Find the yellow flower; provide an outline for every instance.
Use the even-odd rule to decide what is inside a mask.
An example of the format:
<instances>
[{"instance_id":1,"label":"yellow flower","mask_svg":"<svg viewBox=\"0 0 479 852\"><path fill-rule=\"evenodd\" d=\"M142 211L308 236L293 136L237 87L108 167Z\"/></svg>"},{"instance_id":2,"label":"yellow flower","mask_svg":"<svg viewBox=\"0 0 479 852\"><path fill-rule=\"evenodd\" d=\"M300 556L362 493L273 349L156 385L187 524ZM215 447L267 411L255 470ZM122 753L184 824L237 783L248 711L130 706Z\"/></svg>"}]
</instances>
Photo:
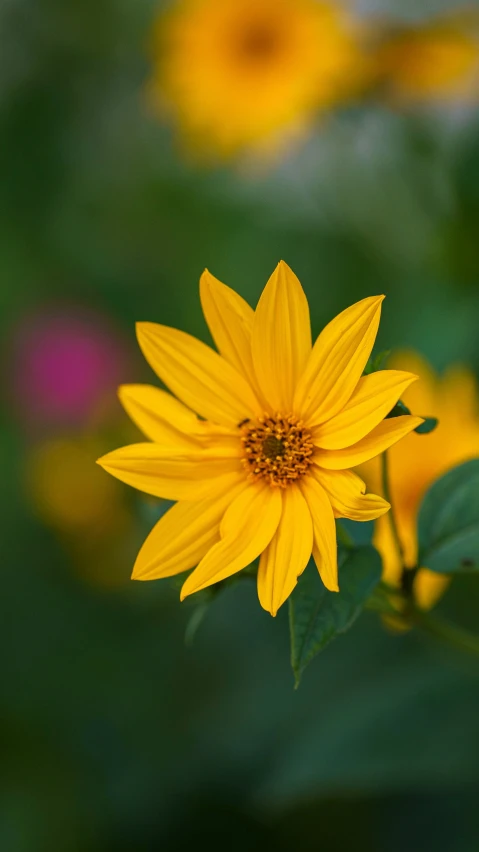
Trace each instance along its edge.
<instances>
[{"instance_id":1,"label":"yellow flower","mask_svg":"<svg viewBox=\"0 0 479 852\"><path fill-rule=\"evenodd\" d=\"M134 579L149 580L174 575L197 566L184 583L181 598L229 577L259 558L258 595L262 606L274 615L293 590L312 553L326 588L338 591L335 516L370 521L390 509L387 501L366 492L363 481L349 469L377 455L415 428L423 420L412 416L383 419L416 376L397 370L361 376L376 338L383 296L367 298L347 309L326 326L312 347L308 301L296 276L282 261L267 283L255 312L239 295L205 271L199 286L204 315L220 354L184 332L161 325L140 322L137 327L140 348L156 373L178 399L153 386L122 386L119 394L127 411L151 442L128 446L98 460L112 475L149 494L178 501L156 525L140 551L133 573Z\"/></svg>"},{"instance_id":2,"label":"yellow flower","mask_svg":"<svg viewBox=\"0 0 479 852\"><path fill-rule=\"evenodd\" d=\"M402 353L395 356L390 362L392 367L413 370L422 380L409 389L403 398L410 409L423 415L437 417L440 425L429 435L412 434L389 451L390 488L397 525L407 568L417 565L417 540L416 529L418 508L423 496L434 481L452 467L479 455L479 409L477 389L472 374L464 368L452 368L442 378L438 378L424 360L414 353ZM394 542L389 517L377 521L374 542L383 557L385 582L399 586L402 565ZM448 577L434 573L422 566L415 577L414 596L419 606L424 609L432 607L443 593L449 581ZM364 467L363 474L369 486L381 491L379 463L377 459Z\"/></svg>"},{"instance_id":3,"label":"yellow flower","mask_svg":"<svg viewBox=\"0 0 479 852\"><path fill-rule=\"evenodd\" d=\"M177 0L169 14L158 17L152 45L153 71L149 84L149 95L154 106L175 116L184 136L198 149L229 157L244 148L263 147L268 149L281 138L298 132L311 123L316 110L328 108L358 89L366 72L366 60L360 48L358 32L347 14L336 3L313 0Z\"/></svg>"},{"instance_id":4,"label":"yellow flower","mask_svg":"<svg viewBox=\"0 0 479 852\"><path fill-rule=\"evenodd\" d=\"M88 438L54 438L31 448L28 458L27 487L34 506L40 518L47 524L66 534L85 534L86 530L93 536L99 531L117 531L119 515L124 516L124 508L118 484L106 479L92 464L92 460L103 449L97 440Z\"/></svg>"},{"instance_id":5,"label":"yellow flower","mask_svg":"<svg viewBox=\"0 0 479 852\"><path fill-rule=\"evenodd\" d=\"M407 30L392 36L383 44L378 56L378 67L381 77L393 97L404 102L419 102L439 100L477 94L477 88L479 77L479 37L467 24L467 20L452 16L420 28Z\"/></svg>"}]
</instances>

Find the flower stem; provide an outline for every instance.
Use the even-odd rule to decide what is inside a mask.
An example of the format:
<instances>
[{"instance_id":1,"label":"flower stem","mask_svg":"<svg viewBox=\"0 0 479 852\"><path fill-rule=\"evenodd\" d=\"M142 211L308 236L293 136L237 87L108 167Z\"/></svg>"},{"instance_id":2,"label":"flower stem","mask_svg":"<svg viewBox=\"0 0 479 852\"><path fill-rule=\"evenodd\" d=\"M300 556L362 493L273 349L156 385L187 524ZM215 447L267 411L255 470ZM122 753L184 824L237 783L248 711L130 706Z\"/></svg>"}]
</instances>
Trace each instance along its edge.
<instances>
[{"instance_id":1,"label":"flower stem","mask_svg":"<svg viewBox=\"0 0 479 852\"><path fill-rule=\"evenodd\" d=\"M479 637L463 629L449 623L436 615L415 610L413 616L413 620L417 627L439 640L459 650L473 655L479 658Z\"/></svg>"},{"instance_id":2,"label":"flower stem","mask_svg":"<svg viewBox=\"0 0 479 852\"><path fill-rule=\"evenodd\" d=\"M400 560L401 564L404 565L404 556L403 549L398 530L392 501L389 480L389 461L387 451L384 451L381 455L381 465L382 487L384 498L388 501L391 506L391 508L388 514L393 536Z\"/></svg>"}]
</instances>

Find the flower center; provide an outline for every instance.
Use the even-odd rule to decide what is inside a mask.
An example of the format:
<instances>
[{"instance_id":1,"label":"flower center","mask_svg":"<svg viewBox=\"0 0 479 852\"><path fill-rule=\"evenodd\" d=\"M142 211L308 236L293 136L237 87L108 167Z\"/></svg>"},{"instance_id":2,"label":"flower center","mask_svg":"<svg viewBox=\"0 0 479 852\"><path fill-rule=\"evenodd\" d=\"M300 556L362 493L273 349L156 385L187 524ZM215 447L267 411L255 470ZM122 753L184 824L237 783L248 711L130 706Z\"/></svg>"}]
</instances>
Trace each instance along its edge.
<instances>
[{"instance_id":1,"label":"flower center","mask_svg":"<svg viewBox=\"0 0 479 852\"><path fill-rule=\"evenodd\" d=\"M305 474L311 464L314 446L311 435L304 426L303 422L293 415L285 416L279 414L275 416L265 415L252 425L250 421L241 425L241 440L244 450L242 462L251 480L265 479L272 486L285 487Z\"/></svg>"},{"instance_id":2,"label":"flower center","mask_svg":"<svg viewBox=\"0 0 479 852\"><path fill-rule=\"evenodd\" d=\"M281 46L281 38L277 28L271 25L271 22L253 21L239 33L237 39L237 50L240 57L248 62L259 63L266 61L273 57Z\"/></svg>"}]
</instances>

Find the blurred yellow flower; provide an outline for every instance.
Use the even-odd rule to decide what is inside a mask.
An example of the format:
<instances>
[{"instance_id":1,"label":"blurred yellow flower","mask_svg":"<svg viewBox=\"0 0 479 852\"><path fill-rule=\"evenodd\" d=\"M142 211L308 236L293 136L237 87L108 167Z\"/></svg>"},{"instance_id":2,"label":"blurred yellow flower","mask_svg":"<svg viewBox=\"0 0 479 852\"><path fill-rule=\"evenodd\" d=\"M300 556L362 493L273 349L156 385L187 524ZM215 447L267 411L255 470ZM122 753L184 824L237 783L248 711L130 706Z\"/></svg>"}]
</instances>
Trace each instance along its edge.
<instances>
[{"instance_id":1,"label":"blurred yellow flower","mask_svg":"<svg viewBox=\"0 0 479 852\"><path fill-rule=\"evenodd\" d=\"M384 420L386 414L416 377L408 372L388 370L362 376L377 333L383 296L367 298L347 309L328 324L312 346L308 303L298 278L282 261L269 279L255 312L238 294L205 271L199 286L204 315L220 354L183 331L151 323L137 324L139 345L154 371L178 398L150 385L122 386L119 395L127 411L151 442L124 447L101 458L98 463L119 479L147 493L179 502L160 519L141 549L132 574L135 579L150 580L177 574L197 566L184 582L181 598L230 577L260 557L257 582L260 604L273 615L292 592L312 553L326 588L338 592L337 550L335 516L371 521L390 509L386 500L367 493L363 481L349 469L379 454L421 423L420 417L406 416Z\"/></svg>"},{"instance_id":2,"label":"blurred yellow flower","mask_svg":"<svg viewBox=\"0 0 479 852\"><path fill-rule=\"evenodd\" d=\"M380 78L394 99L404 102L423 102L473 96L477 95L479 79L479 40L477 28L470 28L468 18L451 16L417 28L404 30L387 38L378 51L378 67Z\"/></svg>"},{"instance_id":3,"label":"blurred yellow flower","mask_svg":"<svg viewBox=\"0 0 479 852\"><path fill-rule=\"evenodd\" d=\"M425 361L414 352L397 353L390 361L391 367L411 370L420 376L421 381L409 388L403 398L406 405L414 412L438 418L440 425L429 435L412 434L388 452L389 462L390 490L400 539L403 547L406 567L414 567L417 563L417 543L416 526L418 509L422 498L432 483L450 468L479 455L479 397L473 375L465 368L453 367L441 378L437 377ZM383 558L385 581L393 585L400 584L401 564L392 533L389 516L377 520L374 541ZM423 610L434 606L449 582L449 578L429 571L426 566L420 568L415 579L414 594L417 603ZM381 494L381 480L379 459L361 468L367 484Z\"/></svg>"},{"instance_id":4,"label":"blurred yellow flower","mask_svg":"<svg viewBox=\"0 0 479 852\"><path fill-rule=\"evenodd\" d=\"M152 103L163 112L168 111L174 115L183 134L196 150L227 157L249 147L270 149L281 139L299 132L312 121L315 111L329 108L360 88L366 72L366 59L361 50L357 26L338 3L313 0L178 0L167 15L163 14L157 19L152 46L153 71L148 88Z\"/></svg>"},{"instance_id":5,"label":"blurred yellow flower","mask_svg":"<svg viewBox=\"0 0 479 852\"><path fill-rule=\"evenodd\" d=\"M29 472L28 481L30 493L37 511L44 522L66 532L70 532L89 529L96 525L105 526L112 525L119 507L118 491L103 477L97 473L91 463L98 451L98 443L75 438L55 438L36 445L30 452L28 468Z\"/></svg>"},{"instance_id":6,"label":"blurred yellow flower","mask_svg":"<svg viewBox=\"0 0 479 852\"><path fill-rule=\"evenodd\" d=\"M33 446L28 453L26 471L28 494L36 513L42 522L55 530L69 547L70 562L81 576L97 586L110 587L119 585L126 579L121 570L125 563L125 549L129 548L132 529L132 519L118 483L106 478L93 462L103 446L102 442L93 437L65 437L50 439Z\"/></svg>"}]
</instances>

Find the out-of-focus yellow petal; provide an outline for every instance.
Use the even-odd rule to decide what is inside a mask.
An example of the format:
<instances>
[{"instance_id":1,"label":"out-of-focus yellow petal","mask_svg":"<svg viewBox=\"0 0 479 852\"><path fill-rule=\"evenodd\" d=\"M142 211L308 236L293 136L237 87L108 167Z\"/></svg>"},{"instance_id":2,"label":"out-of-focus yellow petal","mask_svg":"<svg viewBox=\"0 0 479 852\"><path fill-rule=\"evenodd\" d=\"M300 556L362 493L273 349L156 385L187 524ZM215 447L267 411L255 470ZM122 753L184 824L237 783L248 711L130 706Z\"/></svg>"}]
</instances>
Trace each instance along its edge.
<instances>
[{"instance_id":1,"label":"out-of-focus yellow petal","mask_svg":"<svg viewBox=\"0 0 479 852\"><path fill-rule=\"evenodd\" d=\"M226 511L220 526L221 540L211 548L195 570L190 575L184 583L181 593L182 600L187 596L222 580L243 569L257 558L268 545L277 529L281 514L281 495L279 489L273 489L266 486L249 485L231 504Z\"/></svg>"},{"instance_id":2,"label":"out-of-focus yellow petal","mask_svg":"<svg viewBox=\"0 0 479 852\"><path fill-rule=\"evenodd\" d=\"M138 341L145 357L160 378L185 404L205 418L226 426L236 425L246 417L253 417L261 412L261 407L246 380L226 361L209 347L190 335L176 329L152 323L137 323Z\"/></svg>"},{"instance_id":3,"label":"out-of-focus yellow petal","mask_svg":"<svg viewBox=\"0 0 479 852\"><path fill-rule=\"evenodd\" d=\"M314 460L320 467L332 470L341 470L357 466L383 452L413 430L423 422L423 418L407 415L384 420L364 438L349 447L337 450L324 450L318 449L315 454Z\"/></svg>"},{"instance_id":4,"label":"out-of-focus yellow petal","mask_svg":"<svg viewBox=\"0 0 479 852\"><path fill-rule=\"evenodd\" d=\"M295 387L304 369L311 350L311 334L308 302L298 279L286 263L281 261L269 279L259 301L254 318L252 343L253 361L257 379L263 395L273 410L285 413L291 412Z\"/></svg>"},{"instance_id":5,"label":"out-of-focus yellow petal","mask_svg":"<svg viewBox=\"0 0 479 852\"><path fill-rule=\"evenodd\" d=\"M335 450L350 446L360 440L381 422L392 409L404 391L412 382L416 381L418 377L412 374L400 371L390 370L384 370L361 378L358 383L350 399L342 411L330 420L315 429L313 433L316 445L324 449Z\"/></svg>"},{"instance_id":6,"label":"out-of-focus yellow petal","mask_svg":"<svg viewBox=\"0 0 479 852\"><path fill-rule=\"evenodd\" d=\"M331 591L339 591L338 581L337 550L336 530L332 506L330 501L323 487L313 476L305 476L300 483L300 487L308 505L312 517L314 538L313 555L322 580L326 588Z\"/></svg>"},{"instance_id":7,"label":"out-of-focus yellow petal","mask_svg":"<svg viewBox=\"0 0 479 852\"><path fill-rule=\"evenodd\" d=\"M402 572L402 560L397 547L391 524L391 519L389 514L385 514L376 521L374 531L373 540L373 544L379 552L382 558L383 566L382 579L390 585L400 587Z\"/></svg>"},{"instance_id":8,"label":"out-of-focus yellow petal","mask_svg":"<svg viewBox=\"0 0 479 852\"><path fill-rule=\"evenodd\" d=\"M388 358L388 368L405 371L417 375L421 381L412 384L405 393L403 400L410 410L421 415L438 416L438 404L442 409L442 405L438 399L439 379L425 359L418 353L412 350L400 350L392 353Z\"/></svg>"},{"instance_id":9,"label":"out-of-focus yellow petal","mask_svg":"<svg viewBox=\"0 0 479 852\"><path fill-rule=\"evenodd\" d=\"M477 380L473 372L465 366L459 365L452 365L447 370L442 378L441 385L441 394L442 398L439 403L439 417L444 409L454 409L460 421L465 419L468 427L472 420L476 425L476 434L479 434L479 401Z\"/></svg>"},{"instance_id":10,"label":"out-of-focus yellow petal","mask_svg":"<svg viewBox=\"0 0 479 852\"><path fill-rule=\"evenodd\" d=\"M282 514L278 528L271 542L261 555L257 579L258 593L261 606L275 616L280 607L293 591L299 576L305 568L311 555L313 543L313 532L311 515L305 499L297 486L292 485L285 489L282 498Z\"/></svg>"},{"instance_id":11,"label":"out-of-focus yellow petal","mask_svg":"<svg viewBox=\"0 0 479 852\"><path fill-rule=\"evenodd\" d=\"M157 523L145 541L138 555L133 571L132 578L138 580L152 580L171 576L190 569L197 565L207 552L219 539L219 530L220 522L226 509L240 491L248 486L245 480L225 491L223 486L214 498L204 501L182 501L174 505Z\"/></svg>"},{"instance_id":12,"label":"out-of-focus yellow petal","mask_svg":"<svg viewBox=\"0 0 479 852\"><path fill-rule=\"evenodd\" d=\"M331 471L314 466L313 474L320 483L326 492L332 505L335 517L361 521L374 520L383 515L390 509L390 504L381 497L373 494L366 494L366 485L356 474L348 470Z\"/></svg>"},{"instance_id":13,"label":"out-of-focus yellow petal","mask_svg":"<svg viewBox=\"0 0 479 852\"><path fill-rule=\"evenodd\" d=\"M254 311L246 301L232 289L215 278L209 271L205 269L200 280L200 295L203 312L212 336L221 355L240 373L245 377L249 384L254 384L255 380L252 357L251 345Z\"/></svg>"},{"instance_id":14,"label":"out-of-focus yellow petal","mask_svg":"<svg viewBox=\"0 0 479 852\"><path fill-rule=\"evenodd\" d=\"M418 374L421 381L413 383L405 392L402 398L407 406L417 414L439 418L439 425L430 435L424 436L411 433L389 450L389 480L395 518L406 566L411 568L418 563L417 529L417 514L422 499L430 485L449 469L479 454L479 424L478 397L473 375L468 369L452 367L441 377L437 376L428 363L417 353L405 351L393 354L388 363L396 369L403 369ZM401 564L390 522L390 514L377 519L373 541L383 559L383 580L392 585L400 585ZM381 493L381 470L380 459L376 458L365 464L360 473L373 493Z\"/></svg>"},{"instance_id":15,"label":"out-of-focus yellow petal","mask_svg":"<svg viewBox=\"0 0 479 852\"><path fill-rule=\"evenodd\" d=\"M310 355L304 372L298 384L294 399L294 411L302 417L310 427L329 420L341 411L351 397L368 361L377 333L384 296L377 296L365 299L346 309L328 324L318 337Z\"/></svg>"},{"instance_id":16,"label":"out-of-focus yellow petal","mask_svg":"<svg viewBox=\"0 0 479 852\"><path fill-rule=\"evenodd\" d=\"M152 443L130 445L114 451L102 457L98 462L104 469L117 478L139 490L152 495L172 500L192 500L207 499L212 491L222 484L217 479L222 478L225 488L244 476L238 449L239 442L235 439L220 438L213 448L201 448L188 449L181 445L175 450Z\"/></svg>"},{"instance_id":17,"label":"out-of-focus yellow petal","mask_svg":"<svg viewBox=\"0 0 479 852\"><path fill-rule=\"evenodd\" d=\"M413 592L415 601L418 607L423 610L427 610L432 609L443 595L451 581L451 577L447 575L435 573L426 568L420 568L417 573L414 579Z\"/></svg>"},{"instance_id":18,"label":"out-of-focus yellow petal","mask_svg":"<svg viewBox=\"0 0 479 852\"><path fill-rule=\"evenodd\" d=\"M228 429L202 421L190 410L169 393L150 385L133 384L120 386L118 394L122 404L130 417L147 437L159 444L166 446L182 444L190 448L198 445L199 440L213 439L217 434L228 434Z\"/></svg>"}]
</instances>

